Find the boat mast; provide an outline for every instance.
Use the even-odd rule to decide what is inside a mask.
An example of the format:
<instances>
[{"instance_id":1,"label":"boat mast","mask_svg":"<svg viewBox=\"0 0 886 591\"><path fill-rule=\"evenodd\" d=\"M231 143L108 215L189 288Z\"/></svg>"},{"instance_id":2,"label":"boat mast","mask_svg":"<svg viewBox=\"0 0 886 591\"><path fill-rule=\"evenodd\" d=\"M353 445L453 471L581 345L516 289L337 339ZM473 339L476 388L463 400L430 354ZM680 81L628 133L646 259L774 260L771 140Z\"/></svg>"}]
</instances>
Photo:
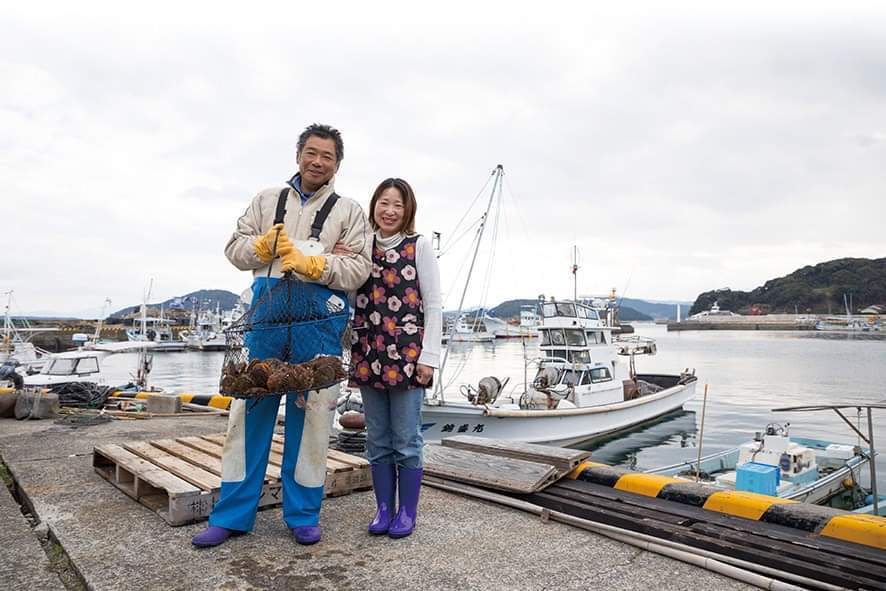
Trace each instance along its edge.
<instances>
[{"instance_id":1,"label":"boat mast","mask_svg":"<svg viewBox=\"0 0 886 591\"><path fill-rule=\"evenodd\" d=\"M501 192L503 173L504 175L503 166L499 163L493 172L494 180L485 212L482 216L478 230L478 236L465 283L465 286L460 299L458 309L456 316L456 322L461 316L463 307L471 277L473 271L488 218L497 191ZM440 403L444 402L443 385L443 371L447 362L449 350L449 346L447 346L445 353L438 372L438 378L434 393L434 398L439 398Z\"/></svg>"},{"instance_id":2,"label":"boat mast","mask_svg":"<svg viewBox=\"0 0 886 591\"><path fill-rule=\"evenodd\" d=\"M574 288L574 294L573 301L578 303L577 290L577 272L579 268L578 261L578 254L577 245L573 245L573 260L572 269Z\"/></svg>"}]
</instances>

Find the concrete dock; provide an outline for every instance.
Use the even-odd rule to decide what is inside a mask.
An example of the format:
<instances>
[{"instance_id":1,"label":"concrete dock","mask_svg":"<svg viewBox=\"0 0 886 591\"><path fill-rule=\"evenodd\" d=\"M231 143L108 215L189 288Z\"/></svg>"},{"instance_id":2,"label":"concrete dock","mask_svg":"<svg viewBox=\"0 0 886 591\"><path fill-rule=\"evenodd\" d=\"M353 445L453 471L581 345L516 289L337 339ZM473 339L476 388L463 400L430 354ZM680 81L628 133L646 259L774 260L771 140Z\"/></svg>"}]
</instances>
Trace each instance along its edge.
<instances>
[{"instance_id":1,"label":"concrete dock","mask_svg":"<svg viewBox=\"0 0 886 591\"><path fill-rule=\"evenodd\" d=\"M546 522L521 512L423 486L418 527L413 536L400 540L369 536L364 529L374 513L373 495L369 491L325 500L322 513L323 541L309 548L297 545L282 522L280 508L260 511L254 532L213 549L197 550L190 545L190 537L206 523L171 528L155 513L131 499L96 474L92 467L92 448L98 444L223 432L224 418L176 417L111 423L74 429L47 421L0 420L0 457L29 520L8 490L0 490L0 579L11 589L226 589L392 589L405 590L450 589L657 589L751 589L748 585L560 523ZM62 553L71 563L65 568Z\"/></svg>"}]
</instances>

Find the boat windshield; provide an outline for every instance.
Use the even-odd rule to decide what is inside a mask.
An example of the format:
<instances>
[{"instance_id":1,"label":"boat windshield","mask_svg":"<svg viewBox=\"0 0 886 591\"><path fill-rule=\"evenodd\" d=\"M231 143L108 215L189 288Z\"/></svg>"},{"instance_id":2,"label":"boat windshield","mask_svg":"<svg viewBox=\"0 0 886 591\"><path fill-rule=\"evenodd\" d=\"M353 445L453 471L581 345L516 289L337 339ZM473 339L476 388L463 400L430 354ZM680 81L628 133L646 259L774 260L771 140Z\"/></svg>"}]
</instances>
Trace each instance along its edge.
<instances>
[{"instance_id":1,"label":"boat windshield","mask_svg":"<svg viewBox=\"0 0 886 591\"><path fill-rule=\"evenodd\" d=\"M43 373L50 375L63 376L69 375L95 373L99 371L97 358L93 357L87 357L83 358L61 358L53 360L48 364Z\"/></svg>"},{"instance_id":2,"label":"boat windshield","mask_svg":"<svg viewBox=\"0 0 886 591\"><path fill-rule=\"evenodd\" d=\"M542 307L544 317L549 318L559 316L572 317L576 317L576 306L572 303L553 302L549 303L545 303Z\"/></svg>"},{"instance_id":3,"label":"boat windshield","mask_svg":"<svg viewBox=\"0 0 886 591\"><path fill-rule=\"evenodd\" d=\"M566 337L566 341L569 346L585 346L586 344L584 335L584 331L580 329L565 329Z\"/></svg>"}]
</instances>

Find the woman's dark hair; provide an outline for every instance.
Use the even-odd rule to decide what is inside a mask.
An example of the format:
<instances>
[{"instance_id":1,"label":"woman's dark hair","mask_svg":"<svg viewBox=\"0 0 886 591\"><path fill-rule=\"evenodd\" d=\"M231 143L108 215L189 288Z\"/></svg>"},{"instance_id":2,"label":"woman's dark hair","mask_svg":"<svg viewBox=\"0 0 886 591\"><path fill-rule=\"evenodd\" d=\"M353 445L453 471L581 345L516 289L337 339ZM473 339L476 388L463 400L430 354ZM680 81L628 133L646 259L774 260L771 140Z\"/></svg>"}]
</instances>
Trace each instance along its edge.
<instances>
[{"instance_id":1,"label":"woman's dark hair","mask_svg":"<svg viewBox=\"0 0 886 591\"><path fill-rule=\"evenodd\" d=\"M397 189L403 199L404 207L404 213L402 222L399 231L409 234L414 234L415 230L414 226L417 207L415 196L412 188L405 180L398 178L388 178L381 182L375 191L371 199L369 209L369 219L371 227L377 231L379 227L374 218L375 209L377 202L381 195L386 189L393 188Z\"/></svg>"},{"instance_id":2,"label":"woman's dark hair","mask_svg":"<svg viewBox=\"0 0 886 591\"><path fill-rule=\"evenodd\" d=\"M340 132L336 129L328 125L314 123L306 128L300 135L297 142L297 153L301 153L309 137L316 136L325 139L330 139L334 142L336 154L336 163L339 164L343 159L343 143Z\"/></svg>"}]
</instances>

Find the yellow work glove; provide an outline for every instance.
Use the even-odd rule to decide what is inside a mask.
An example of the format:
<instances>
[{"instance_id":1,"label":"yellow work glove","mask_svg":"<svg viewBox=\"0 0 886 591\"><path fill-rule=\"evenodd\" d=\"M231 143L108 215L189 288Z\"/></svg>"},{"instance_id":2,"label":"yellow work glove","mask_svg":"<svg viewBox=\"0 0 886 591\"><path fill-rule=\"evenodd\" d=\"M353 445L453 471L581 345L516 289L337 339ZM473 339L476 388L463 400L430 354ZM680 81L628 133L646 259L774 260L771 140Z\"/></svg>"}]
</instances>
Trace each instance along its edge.
<instances>
[{"instance_id":1,"label":"yellow work glove","mask_svg":"<svg viewBox=\"0 0 886 591\"><path fill-rule=\"evenodd\" d=\"M276 257L283 257L292 252L294 246L286 234L283 224L276 224L269 229L266 233L256 238L253 245L254 251L257 257L264 263L269 263ZM275 249L275 240L276 242L276 252Z\"/></svg>"},{"instance_id":2,"label":"yellow work glove","mask_svg":"<svg viewBox=\"0 0 886 591\"><path fill-rule=\"evenodd\" d=\"M285 273L293 271L309 279L314 280L319 279L325 267L325 257L320 255L308 256L304 255L301 251L294 247L289 253L282 257L282 262L281 271Z\"/></svg>"}]
</instances>

